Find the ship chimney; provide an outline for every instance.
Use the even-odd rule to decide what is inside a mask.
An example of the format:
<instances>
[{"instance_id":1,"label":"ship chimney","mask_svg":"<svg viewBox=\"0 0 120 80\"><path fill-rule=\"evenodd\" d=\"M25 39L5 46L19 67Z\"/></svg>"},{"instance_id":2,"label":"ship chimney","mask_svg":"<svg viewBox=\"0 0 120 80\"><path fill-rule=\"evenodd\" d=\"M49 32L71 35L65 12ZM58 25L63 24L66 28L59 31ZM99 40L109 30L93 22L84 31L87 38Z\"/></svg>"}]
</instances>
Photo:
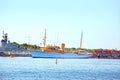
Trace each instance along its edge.
<instances>
[{"instance_id":1,"label":"ship chimney","mask_svg":"<svg viewBox=\"0 0 120 80\"><path fill-rule=\"evenodd\" d=\"M61 49L62 49L64 53L65 50L65 44L63 42L61 45Z\"/></svg>"}]
</instances>

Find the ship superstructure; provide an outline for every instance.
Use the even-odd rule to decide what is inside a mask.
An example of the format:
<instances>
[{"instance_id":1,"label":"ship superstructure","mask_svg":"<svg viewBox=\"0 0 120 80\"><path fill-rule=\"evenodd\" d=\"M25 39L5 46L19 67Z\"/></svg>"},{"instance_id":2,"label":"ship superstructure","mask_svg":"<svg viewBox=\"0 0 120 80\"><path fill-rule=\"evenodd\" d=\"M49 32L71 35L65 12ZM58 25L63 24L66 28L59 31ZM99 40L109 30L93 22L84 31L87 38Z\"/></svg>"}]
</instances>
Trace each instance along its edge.
<instances>
[{"instance_id":1,"label":"ship superstructure","mask_svg":"<svg viewBox=\"0 0 120 80\"><path fill-rule=\"evenodd\" d=\"M20 50L20 47L19 49L18 45L10 43L10 40L8 40L8 34L6 32L5 34L3 30L2 39L0 43L0 51L11 51ZM21 48L21 50L22 50L22 49Z\"/></svg>"}]
</instances>

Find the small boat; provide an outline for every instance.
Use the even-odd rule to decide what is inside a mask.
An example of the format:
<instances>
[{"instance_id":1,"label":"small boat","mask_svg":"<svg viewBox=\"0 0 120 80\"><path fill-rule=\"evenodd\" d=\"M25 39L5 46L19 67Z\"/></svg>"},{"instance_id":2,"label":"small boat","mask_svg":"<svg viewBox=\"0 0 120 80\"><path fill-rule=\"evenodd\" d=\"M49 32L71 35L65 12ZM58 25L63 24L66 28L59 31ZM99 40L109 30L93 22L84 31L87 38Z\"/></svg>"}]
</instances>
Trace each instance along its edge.
<instances>
[{"instance_id":1,"label":"small boat","mask_svg":"<svg viewBox=\"0 0 120 80\"><path fill-rule=\"evenodd\" d=\"M14 54L10 54L9 58L10 56L10 58L14 58Z\"/></svg>"}]
</instances>

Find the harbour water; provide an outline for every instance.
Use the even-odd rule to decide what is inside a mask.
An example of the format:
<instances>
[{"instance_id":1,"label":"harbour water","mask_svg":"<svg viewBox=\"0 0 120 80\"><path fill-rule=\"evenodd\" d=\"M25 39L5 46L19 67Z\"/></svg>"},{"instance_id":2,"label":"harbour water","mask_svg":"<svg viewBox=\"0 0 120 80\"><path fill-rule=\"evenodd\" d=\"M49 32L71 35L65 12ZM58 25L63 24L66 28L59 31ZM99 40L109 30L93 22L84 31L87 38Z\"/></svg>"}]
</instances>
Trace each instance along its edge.
<instances>
[{"instance_id":1,"label":"harbour water","mask_svg":"<svg viewBox=\"0 0 120 80\"><path fill-rule=\"evenodd\" d=\"M57 65L56 63L56 59L46 59L40 58L22 57L16 57L12 58L6 57L0 57L0 80L120 80L120 59L57 59Z\"/></svg>"}]
</instances>

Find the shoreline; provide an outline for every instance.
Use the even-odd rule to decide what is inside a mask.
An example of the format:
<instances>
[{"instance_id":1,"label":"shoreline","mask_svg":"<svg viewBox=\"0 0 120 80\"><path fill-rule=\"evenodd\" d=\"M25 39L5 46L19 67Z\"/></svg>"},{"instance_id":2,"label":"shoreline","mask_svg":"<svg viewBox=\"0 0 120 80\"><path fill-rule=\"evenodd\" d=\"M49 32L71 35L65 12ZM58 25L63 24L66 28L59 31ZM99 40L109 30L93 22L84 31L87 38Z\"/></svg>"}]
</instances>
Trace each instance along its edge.
<instances>
[{"instance_id":1,"label":"shoreline","mask_svg":"<svg viewBox=\"0 0 120 80\"><path fill-rule=\"evenodd\" d=\"M0 52L0 57L12 57L10 58L15 57L32 57L30 53L28 51L26 52L17 52L13 51L15 52L5 51L4 52ZM95 59L120 59L120 56L94 56L94 54L92 58ZM79 56L79 55L78 54L78 56ZM74 58L73 57L73 59L74 59ZM90 59L90 58L89 57L89 59Z\"/></svg>"},{"instance_id":2,"label":"shoreline","mask_svg":"<svg viewBox=\"0 0 120 80\"><path fill-rule=\"evenodd\" d=\"M32 57L31 54L7 54L1 55L0 53L0 57L13 57L11 58L16 57ZM120 59L120 57L115 58L113 57L93 57L91 58L87 58L90 59ZM49 58L52 59L54 58ZM65 59L67 58L62 58ZM60 59L62 59L61 57ZM74 59L73 57L72 59ZM59 58L58 57L58 59L59 59Z\"/></svg>"},{"instance_id":3,"label":"shoreline","mask_svg":"<svg viewBox=\"0 0 120 80\"><path fill-rule=\"evenodd\" d=\"M18 57L31 57L31 55L29 54L6 54L4 55L0 55L0 57L11 57L9 56Z\"/></svg>"},{"instance_id":4,"label":"shoreline","mask_svg":"<svg viewBox=\"0 0 120 80\"><path fill-rule=\"evenodd\" d=\"M30 56L32 55L27 52L24 53L20 52L11 52L7 51L9 52L0 52L0 57L11 57L9 56L14 57L32 57Z\"/></svg>"}]
</instances>

